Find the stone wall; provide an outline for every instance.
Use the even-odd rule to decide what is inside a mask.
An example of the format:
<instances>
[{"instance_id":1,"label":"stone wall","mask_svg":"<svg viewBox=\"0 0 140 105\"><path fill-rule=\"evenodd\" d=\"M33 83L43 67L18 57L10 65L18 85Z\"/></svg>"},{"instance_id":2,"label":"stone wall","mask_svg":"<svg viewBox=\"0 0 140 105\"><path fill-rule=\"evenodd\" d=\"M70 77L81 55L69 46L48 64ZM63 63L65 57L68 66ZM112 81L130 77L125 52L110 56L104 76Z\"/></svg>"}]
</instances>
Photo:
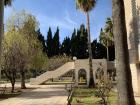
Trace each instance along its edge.
<instances>
[{"instance_id":1,"label":"stone wall","mask_svg":"<svg viewBox=\"0 0 140 105\"><path fill-rule=\"evenodd\" d=\"M75 63L75 77L77 85L78 85L78 73L80 69L82 69L86 70L87 78L87 87L89 85L88 82L89 84L90 74L89 67L89 63L88 59L82 59L80 60L76 60ZM107 63L106 59L94 59L92 60L93 64L93 73L94 79L96 82L95 73L97 69L102 67L104 71L105 74L107 74Z\"/></svg>"}]
</instances>

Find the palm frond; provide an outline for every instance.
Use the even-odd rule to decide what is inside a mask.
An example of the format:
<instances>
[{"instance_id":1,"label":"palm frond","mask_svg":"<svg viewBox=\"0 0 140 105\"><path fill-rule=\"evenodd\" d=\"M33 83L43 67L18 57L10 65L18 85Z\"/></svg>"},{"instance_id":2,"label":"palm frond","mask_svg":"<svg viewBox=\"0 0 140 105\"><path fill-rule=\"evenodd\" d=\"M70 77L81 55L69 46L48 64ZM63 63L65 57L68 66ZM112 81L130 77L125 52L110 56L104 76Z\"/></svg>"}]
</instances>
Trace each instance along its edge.
<instances>
[{"instance_id":1,"label":"palm frond","mask_svg":"<svg viewBox=\"0 0 140 105\"><path fill-rule=\"evenodd\" d=\"M85 12L91 11L95 6L97 1L98 0L76 0L76 8L81 10Z\"/></svg>"}]
</instances>

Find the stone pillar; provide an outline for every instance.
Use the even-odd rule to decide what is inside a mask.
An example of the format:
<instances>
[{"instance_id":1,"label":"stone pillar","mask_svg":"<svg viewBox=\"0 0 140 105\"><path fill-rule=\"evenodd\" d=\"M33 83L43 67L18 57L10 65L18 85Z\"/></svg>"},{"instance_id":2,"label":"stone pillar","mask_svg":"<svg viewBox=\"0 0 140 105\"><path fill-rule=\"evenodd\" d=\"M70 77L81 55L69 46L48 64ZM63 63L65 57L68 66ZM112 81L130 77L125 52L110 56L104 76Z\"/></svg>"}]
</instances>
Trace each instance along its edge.
<instances>
[{"instance_id":1,"label":"stone pillar","mask_svg":"<svg viewBox=\"0 0 140 105\"><path fill-rule=\"evenodd\" d=\"M78 70L75 70L75 82L76 84L74 85L78 86Z\"/></svg>"},{"instance_id":2,"label":"stone pillar","mask_svg":"<svg viewBox=\"0 0 140 105\"><path fill-rule=\"evenodd\" d=\"M90 71L88 70L86 70L87 83L87 86L89 86L90 75Z\"/></svg>"},{"instance_id":3,"label":"stone pillar","mask_svg":"<svg viewBox=\"0 0 140 105\"><path fill-rule=\"evenodd\" d=\"M95 84L96 82L96 71L93 67L93 73Z\"/></svg>"}]
</instances>

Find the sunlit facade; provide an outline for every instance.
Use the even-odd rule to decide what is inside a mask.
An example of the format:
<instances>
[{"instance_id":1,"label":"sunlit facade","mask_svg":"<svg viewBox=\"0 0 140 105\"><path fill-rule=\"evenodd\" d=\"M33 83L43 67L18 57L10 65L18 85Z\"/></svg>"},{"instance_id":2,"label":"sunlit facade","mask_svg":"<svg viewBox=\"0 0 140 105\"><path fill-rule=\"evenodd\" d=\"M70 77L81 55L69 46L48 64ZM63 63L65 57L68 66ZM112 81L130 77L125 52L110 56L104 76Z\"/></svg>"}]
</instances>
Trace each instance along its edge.
<instances>
[{"instance_id":1,"label":"sunlit facade","mask_svg":"<svg viewBox=\"0 0 140 105\"><path fill-rule=\"evenodd\" d=\"M127 29L128 41L128 46L130 58L130 66L132 74L132 76L133 88L136 95L140 95L140 0L124 0L125 2L125 8L126 24Z\"/></svg>"}]
</instances>

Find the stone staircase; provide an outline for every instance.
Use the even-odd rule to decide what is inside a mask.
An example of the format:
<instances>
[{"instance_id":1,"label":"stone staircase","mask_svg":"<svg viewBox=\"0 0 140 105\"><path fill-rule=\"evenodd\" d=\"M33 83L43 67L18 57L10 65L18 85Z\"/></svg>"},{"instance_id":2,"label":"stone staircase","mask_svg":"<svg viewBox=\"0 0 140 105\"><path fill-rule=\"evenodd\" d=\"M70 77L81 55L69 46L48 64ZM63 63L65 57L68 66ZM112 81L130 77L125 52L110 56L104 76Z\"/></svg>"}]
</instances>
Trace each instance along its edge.
<instances>
[{"instance_id":1,"label":"stone staircase","mask_svg":"<svg viewBox=\"0 0 140 105\"><path fill-rule=\"evenodd\" d=\"M39 85L44 83L48 80L52 78L56 78L61 76L65 74L71 70L74 69L74 62L68 62L66 63L60 67L55 70L51 71L48 71L41 75L35 78L31 78L30 80L30 84L35 85Z\"/></svg>"}]
</instances>

